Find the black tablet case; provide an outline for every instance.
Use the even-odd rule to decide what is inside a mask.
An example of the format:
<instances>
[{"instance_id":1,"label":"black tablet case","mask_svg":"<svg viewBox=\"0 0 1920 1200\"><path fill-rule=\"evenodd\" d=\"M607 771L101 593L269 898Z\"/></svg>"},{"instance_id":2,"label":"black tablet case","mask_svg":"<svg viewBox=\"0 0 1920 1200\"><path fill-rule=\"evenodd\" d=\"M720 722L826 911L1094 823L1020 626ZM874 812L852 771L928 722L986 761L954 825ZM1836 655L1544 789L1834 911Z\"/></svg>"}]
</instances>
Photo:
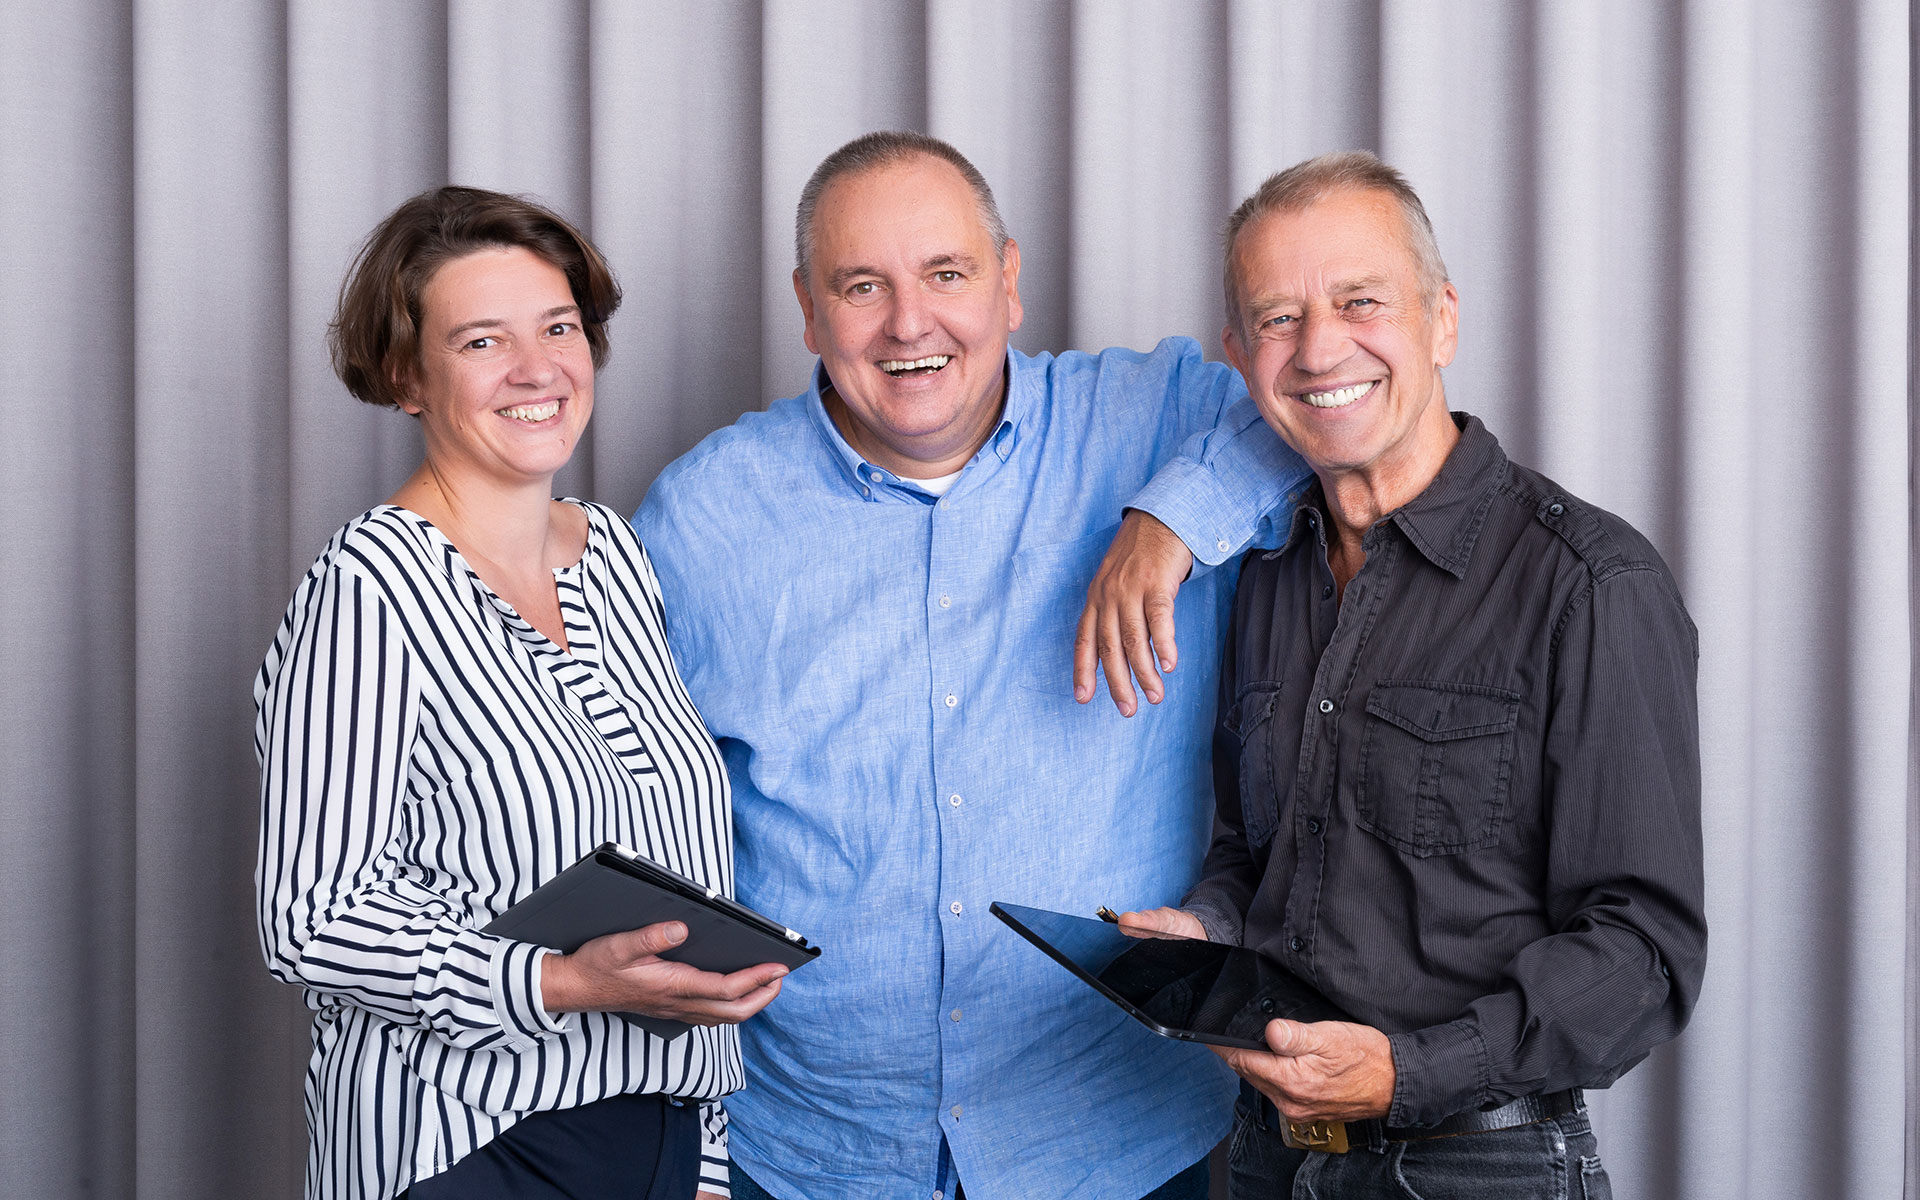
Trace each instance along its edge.
<instances>
[{"instance_id":1,"label":"black tablet case","mask_svg":"<svg viewBox=\"0 0 1920 1200\"><path fill-rule=\"evenodd\" d=\"M683 921L689 933L682 944L662 953L661 957L720 974L767 962L779 962L791 970L815 959L820 951L800 936L748 908L613 843L600 846L488 924L482 932L569 953L596 937L670 920ZM665 1039L688 1030L687 1023L636 1013L621 1013L624 1018Z\"/></svg>"}]
</instances>

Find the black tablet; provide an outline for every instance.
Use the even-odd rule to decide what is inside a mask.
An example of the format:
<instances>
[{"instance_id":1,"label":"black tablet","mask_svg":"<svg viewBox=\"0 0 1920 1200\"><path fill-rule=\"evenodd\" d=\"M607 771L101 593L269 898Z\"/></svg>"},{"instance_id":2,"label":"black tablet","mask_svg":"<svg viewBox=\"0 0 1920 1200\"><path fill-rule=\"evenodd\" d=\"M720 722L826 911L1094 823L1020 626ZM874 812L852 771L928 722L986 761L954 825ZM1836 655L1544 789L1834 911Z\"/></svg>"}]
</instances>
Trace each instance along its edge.
<instances>
[{"instance_id":1,"label":"black tablet","mask_svg":"<svg viewBox=\"0 0 1920 1200\"><path fill-rule=\"evenodd\" d=\"M798 933L725 896L612 842L598 847L484 927L482 932L570 953L595 937L671 920L686 924L687 940L660 956L708 971L727 973L767 962L779 962L792 970L818 957L819 950ZM620 1014L650 1032L669 1039L689 1029L686 1023L635 1013Z\"/></svg>"},{"instance_id":2,"label":"black tablet","mask_svg":"<svg viewBox=\"0 0 1920 1200\"><path fill-rule=\"evenodd\" d=\"M1265 1051L1264 1030L1267 1021L1284 1018L1304 1022L1351 1019L1317 991L1277 963L1249 949L1165 934L1124 931L1114 923L996 901L989 910L1040 950L1159 1035L1179 1040Z\"/></svg>"}]
</instances>

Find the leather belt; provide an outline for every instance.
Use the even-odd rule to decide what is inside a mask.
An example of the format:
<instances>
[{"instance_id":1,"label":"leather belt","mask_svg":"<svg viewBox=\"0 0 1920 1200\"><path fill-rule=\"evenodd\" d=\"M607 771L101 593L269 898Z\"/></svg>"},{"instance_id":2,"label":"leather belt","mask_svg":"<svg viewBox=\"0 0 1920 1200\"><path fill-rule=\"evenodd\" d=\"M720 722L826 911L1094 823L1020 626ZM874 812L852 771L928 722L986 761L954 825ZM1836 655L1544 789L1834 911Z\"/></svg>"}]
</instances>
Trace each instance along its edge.
<instances>
[{"instance_id":1,"label":"leather belt","mask_svg":"<svg viewBox=\"0 0 1920 1200\"><path fill-rule=\"evenodd\" d=\"M1572 1114L1581 1108L1585 1100L1580 1088L1523 1097L1496 1108L1464 1111L1425 1126L1393 1126L1378 1118L1346 1122L1294 1122L1286 1120L1263 1095L1243 1084L1250 1101L1258 1100L1257 1116L1264 1128L1278 1128L1284 1143L1296 1149L1342 1154L1355 1145L1429 1140L1526 1126Z\"/></svg>"}]
</instances>

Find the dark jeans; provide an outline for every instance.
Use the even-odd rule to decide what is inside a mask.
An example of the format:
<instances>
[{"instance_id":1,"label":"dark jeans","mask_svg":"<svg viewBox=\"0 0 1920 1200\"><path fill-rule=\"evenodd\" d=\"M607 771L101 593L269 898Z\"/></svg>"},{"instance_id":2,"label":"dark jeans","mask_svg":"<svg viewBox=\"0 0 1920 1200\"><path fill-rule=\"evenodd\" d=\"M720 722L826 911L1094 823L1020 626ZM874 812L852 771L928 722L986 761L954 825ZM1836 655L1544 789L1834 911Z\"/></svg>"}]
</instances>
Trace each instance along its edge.
<instances>
[{"instance_id":1,"label":"dark jeans","mask_svg":"<svg viewBox=\"0 0 1920 1200\"><path fill-rule=\"evenodd\" d=\"M1184 1170L1146 1196L1142 1200L1207 1200L1209 1193L1209 1173L1207 1161L1203 1159ZM751 1179L736 1163L731 1167L731 1189L733 1200L774 1200L774 1198ZM954 1200L965 1200L964 1185L958 1191Z\"/></svg>"},{"instance_id":2,"label":"dark jeans","mask_svg":"<svg viewBox=\"0 0 1920 1200\"><path fill-rule=\"evenodd\" d=\"M659 1094L615 1096L575 1108L531 1114L445 1171L415 1183L399 1200L691 1200L698 1180L699 1152L696 1104L673 1105Z\"/></svg>"},{"instance_id":3,"label":"dark jeans","mask_svg":"<svg viewBox=\"0 0 1920 1200\"><path fill-rule=\"evenodd\" d=\"M1550 1121L1503 1130L1409 1142L1357 1144L1344 1154L1301 1151L1284 1146L1277 1128L1263 1125L1243 1098L1237 1103L1229 1154L1229 1195L1232 1200L1409 1200L1560 1200L1611 1200L1611 1192L1585 1108Z\"/></svg>"}]
</instances>

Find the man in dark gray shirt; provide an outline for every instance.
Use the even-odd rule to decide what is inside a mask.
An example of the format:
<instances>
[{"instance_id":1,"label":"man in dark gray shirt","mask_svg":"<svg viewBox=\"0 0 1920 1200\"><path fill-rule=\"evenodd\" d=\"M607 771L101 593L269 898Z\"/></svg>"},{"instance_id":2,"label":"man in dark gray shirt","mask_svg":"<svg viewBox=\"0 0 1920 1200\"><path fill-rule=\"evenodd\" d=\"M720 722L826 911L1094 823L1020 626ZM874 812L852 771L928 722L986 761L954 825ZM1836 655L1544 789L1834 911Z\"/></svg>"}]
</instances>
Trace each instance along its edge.
<instances>
[{"instance_id":1,"label":"man in dark gray shirt","mask_svg":"<svg viewBox=\"0 0 1920 1200\"><path fill-rule=\"evenodd\" d=\"M1245 1082L1231 1151L1235 1195L1353 1197L1451 1194L1460 1186L1483 1198L1609 1194L1578 1088L1606 1086L1683 1027L1700 987L1705 957L1694 631L1665 563L1633 528L1511 461L1477 418L1449 412L1439 372L1453 357L1458 307L1421 203L1401 176L1367 153L1316 158L1272 177L1228 223L1226 351L1270 423L1318 476L1281 550L1248 556L1224 663L1215 755L1218 824L1202 879L1180 908L1128 915L1131 922L1250 946L1286 965L1355 1017L1353 1022L1269 1023L1270 1052L1224 1052Z\"/></svg>"}]
</instances>

